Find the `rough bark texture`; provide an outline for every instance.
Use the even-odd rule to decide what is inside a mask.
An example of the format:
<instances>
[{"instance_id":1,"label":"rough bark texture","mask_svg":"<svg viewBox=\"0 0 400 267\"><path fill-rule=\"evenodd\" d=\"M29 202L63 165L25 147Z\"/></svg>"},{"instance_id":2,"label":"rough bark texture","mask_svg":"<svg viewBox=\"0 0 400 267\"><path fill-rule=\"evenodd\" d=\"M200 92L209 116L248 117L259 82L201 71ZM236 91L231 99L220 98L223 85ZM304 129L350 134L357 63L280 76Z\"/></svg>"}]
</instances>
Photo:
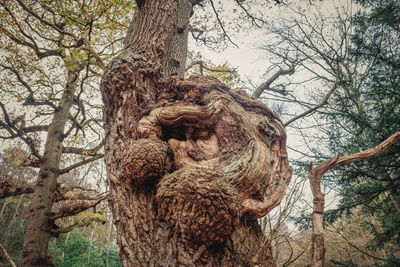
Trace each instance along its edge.
<instances>
[{"instance_id":1,"label":"rough bark texture","mask_svg":"<svg viewBox=\"0 0 400 267\"><path fill-rule=\"evenodd\" d=\"M309 179L310 185L313 195L312 241L310 265L313 267L323 267L325 264L324 227L324 195L321 190L321 180L326 172L338 166L349 164L370 158L383 152L400 139L400 132L397 132L377 146L368 150L342 157L337 156L325 161L314 167L311 166L309 172Z\"/></svg>"},{"instance_id":2,"label":"rough bark texture","mask_svg":"<svg viewBox=\"0 0 400 267\"><path fill-rule=\"evenodd\" d=\"M265 215L278 204L291 177L291 169L288 165L285 140L286 136L281 120L265 106L250 98L235 93L214 78L197 76L185 80L175 76L166 78L168 58L182 48L177 46L173 38L181 22L181 1L168 0L164 1L138 1L138 9L126 41L126 48L107 68L102 80L101 88L104 105L104 125L106 134L105 155L110 191L109 201L116 226L121 259L123 266L273 266L272 254L256 219Z\"/></svg>"}]
</instances>

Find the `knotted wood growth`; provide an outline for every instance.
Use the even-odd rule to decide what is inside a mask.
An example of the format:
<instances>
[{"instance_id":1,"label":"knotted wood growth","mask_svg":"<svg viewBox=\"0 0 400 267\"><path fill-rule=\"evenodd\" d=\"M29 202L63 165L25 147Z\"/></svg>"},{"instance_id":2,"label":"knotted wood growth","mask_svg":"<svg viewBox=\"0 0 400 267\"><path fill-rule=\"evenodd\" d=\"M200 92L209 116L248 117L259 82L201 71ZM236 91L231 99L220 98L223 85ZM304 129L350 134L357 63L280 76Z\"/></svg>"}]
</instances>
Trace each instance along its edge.
<instances>
[{"instance_id":1,"label":"knotted wood growth","mask_svg":"<svg viewBox=\"0 0 400 267\"><path fill-rule=\"evenodd\" d=\"M109 64L103 76L101 87L104 106L105 159L110 190L109 201L118 235L121 263L126 266L273 266L271 250L256 220L266 214L280 202L291 175L286 152L286 135L281 120L264 105L250 98L233 92L215 78L199 76L183 79L176 77L164 77L168 72L167 62L176 51L174 36L183 33L178 28L180 6L188 0L145 1L138 1L138 10L132 22L124 51ZM196 1L188 1L193 5Z\"/></svg>"},{"instance_id":2,"label":"knotted wood growth","mask_svg":"<svg viewBox=\"0 0 400 267\"><path fill-rule=\"evenodd\" d=\"M167 225L179 242L187 243L187 246L197 246L211 248L227 242L241 221L252 220L262 217L278 204L291 177L291 169L288 165L285 143L285 131L279 118L265 106L245 96L236 94L216 79L211 77L195 76L185 80L173 77L161 79L155 84L156 92L153 103L142 114L133 132L138 136L124 141L118 170L119 174L112 181L115 185L131 192L138 188L145 191L147 201L154 204L149 205L153 220L152 224ZM129 210L128 214L138 212ZM120 141L111 144L117 146ZM128 210L133 209L127 205Z\"/></svg>"},{"instance_id":3,"label":"knotted wood growth","mask_svg":"<svg viewBox=\"0 0 400 267\"><path fill-rule=\"evenodd\" d=\"M256 218L264 216L274 207L278 204L291 177L291 170L288 166L285 139L285 131L279 118L265 106L247 97L235 93L214 78L210 77L196 76L186 80L172 78L162 80L159 86L161 93L157 101L149 115L143 117L138 124L139 137L166 141L172 153L174 171L189 166L213 170L221 174L225 183L237 190L237 197L240 201L241 206L240 211L241 215Z\"/></svg>"}]
</instances>

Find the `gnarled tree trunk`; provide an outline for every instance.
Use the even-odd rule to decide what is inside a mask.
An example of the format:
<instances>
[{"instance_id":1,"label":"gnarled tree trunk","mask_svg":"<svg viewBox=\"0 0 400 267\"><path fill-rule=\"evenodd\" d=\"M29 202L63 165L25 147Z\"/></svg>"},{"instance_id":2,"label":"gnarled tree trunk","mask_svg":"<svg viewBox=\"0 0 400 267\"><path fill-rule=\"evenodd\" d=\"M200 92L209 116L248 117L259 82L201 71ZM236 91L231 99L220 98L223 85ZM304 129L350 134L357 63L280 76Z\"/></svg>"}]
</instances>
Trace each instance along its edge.
<instances>
[{"instance_id":1,"label":"gnarled tree trunk","mask_svg":"<svg viewBox=\"0 0 400 267\"><path fill-rule=\"evenodd\" d=\"M265 106L250 98L235 93L214 78L197 76L185 80L177 76L167 77L167 73L182 75L183 68L170 69L171 58L182 58L177 51L187 51L176 40L182 37L182 28L187 27L190 12L181 12L182 3L193 3L187 0L145 1L137 1L138 8L125 43L125 49L107 68L102 80L101 88L104 105L104 125L106 133L105 155L110 191L109 201L116 226L121 259L124 266L273 266L269 242L263 242L265 238L256 219L265 215L280 202L291 175L286 152L286 135L281 120ZM183 13L188 17L182 18Z\"/></svg>"}]
</instances>

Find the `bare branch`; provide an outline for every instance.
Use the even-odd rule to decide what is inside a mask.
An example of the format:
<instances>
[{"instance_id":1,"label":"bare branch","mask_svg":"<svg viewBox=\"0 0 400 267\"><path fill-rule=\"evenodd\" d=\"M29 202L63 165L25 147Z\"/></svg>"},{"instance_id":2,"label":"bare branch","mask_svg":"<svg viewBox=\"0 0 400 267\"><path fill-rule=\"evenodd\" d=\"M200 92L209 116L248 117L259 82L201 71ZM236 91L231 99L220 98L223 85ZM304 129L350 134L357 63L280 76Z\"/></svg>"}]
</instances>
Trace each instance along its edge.
<instances>
[{"instance_id":1,"label":"bare branch","mask_svg":"<svg viewBox=\"0 0 400 267\"><path fill-rule=\"evenodd\" d=\"M210 0L211 6L213 10L215 15L216 15L216 18L223 32L225 38L226 37L229 41L230 43L237 47L238 47L238 45L232 41L226 32L225 28L223 24L215 7L214 4L213 0Z\"/></svg>"},{"instance_id":2,"label":"bare branch","mask_svg":"<svg viewBox=\"0 0 400 267\"><path fill-rule=\"evenodd\" d=\"M9 177L0 177L1 178L0 183L0 199L7 198L5 197L18 196L24 194L28 194L33 193L33 186L29 185L30 184L18 185L18 186L13 183L12 184L12 179Z\"/></svg>"},{"instance_id":3,"label":"bare branch","mask_svg":"<svg viewBox=\"0 0 400 267\"><path fill-rule=\"evenodd\" d=\"M0 242L0 249L7 260L12 267L17 267L17 266L7 252L3 245Z\"/></svg>"},{"instance_id":4,"label":"bare branch","mask_svg":"<svg viewBox=\"0 0 400 267\"><path fill-rule=\"evenodd\" d=\"M380 144L368 150L342 157L337 156L325 161L314 167L310 166L309 177L310 186L313 194L313 218L312 222L313 226L312 239L312 245L311 266L316 267L324 266L324 253L325 253L323 228L324 212L324 205L325 197L321 190L321 181L325 173L337 166L349 164L370 158L383 152L400 139L400 132L396 132Z\"/></svg>"},{"instance_id":5,"label":"bare branch","mask_svg":"<svg viewBox=\"0 0 400 267\"><path fill-rule=\"evenodd\" d=\"M355 245L349 240L335 227L334 227L332 223L331 226L332 227L336 230L336 232L332 231L333 232L339 234L349 245L357 250L363 254L369 257L379 260L386 260L383 258L381 258L373 255L361 249L357 246ZM328 231L330 231L329 229Z\"/></svg>"},{"instance_id":6,"label":"bare branch","mask_svg":"<svg viewBox=\"0 0 400 267\"><path fill-rule=\"evenodd\" d=\"M288 93L284 90L275 90L271 88L270 87L273 82L277 80L280 76L285 75L292 75L295 71L295 65L291 65L288 69L281 69L273 75L272 74L271 78L266 81L259 86L254 92L252 96L253 99L258 99L264 91L269 90L274 91L285 95Z\"/></svg>"},{"instance_id":7,"label":"bare branch","mask_svg":"<svg viewBox=\"0 0 400 267\"><path fill-rule=\"evenodd\" d=\"M308 115L312 113L318 109L322 107L326 104L327 104L330 97L333 93L338 87L338 81L336 81L332 87L325 96L318 104L302 113L298 115L284 123L285 128L286 127L295 121Z\"/></svg>"},{"instance_id":8,"label":"bare branch","mask_svg":"<svg viewBox=\"0 0 400 267\"><path fill-rule=\"evenodd\" d=\"M79 162L69 166L63 169L59 170L59 172L57 173L61 174L59 175L67 173L72 170L79 167L91 162L92 162L103 157L104 155L102 154L100 154L98 155L88 159L83 160Z\"/></svg>"}]
</instances>

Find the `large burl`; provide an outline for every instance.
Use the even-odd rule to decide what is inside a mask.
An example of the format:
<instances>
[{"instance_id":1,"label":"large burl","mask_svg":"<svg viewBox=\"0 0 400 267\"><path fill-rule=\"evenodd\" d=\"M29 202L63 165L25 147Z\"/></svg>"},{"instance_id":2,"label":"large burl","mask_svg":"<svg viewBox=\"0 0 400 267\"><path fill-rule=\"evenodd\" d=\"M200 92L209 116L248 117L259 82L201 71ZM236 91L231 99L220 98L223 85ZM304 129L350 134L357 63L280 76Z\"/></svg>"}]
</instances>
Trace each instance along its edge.
<instances>
[{"instance_id":1,"label":"large burl","mask_svg":"<svg viewBox=\"0 0 400 267\"><path fill-rule=\"evenodd\" d=\"M183 238L210 246L225 241L234 230L240 219L244 217L259 218L265 215L279 203L291 178L291 169L288 164L285 141L286 137L285 130L279 118L264 105L244 95L233 92L216 79L211 77L195 76L185 80L171 78L162 80L158 86L160 93L155 105L150 108L150 112L139 121L137 130L141 139L134 142L125 153L128 160L122 165L130 170L132 180L141 183L155 180L156 192L157 212L159 217L180 232Z\"/></svg>"}]
</instances>

